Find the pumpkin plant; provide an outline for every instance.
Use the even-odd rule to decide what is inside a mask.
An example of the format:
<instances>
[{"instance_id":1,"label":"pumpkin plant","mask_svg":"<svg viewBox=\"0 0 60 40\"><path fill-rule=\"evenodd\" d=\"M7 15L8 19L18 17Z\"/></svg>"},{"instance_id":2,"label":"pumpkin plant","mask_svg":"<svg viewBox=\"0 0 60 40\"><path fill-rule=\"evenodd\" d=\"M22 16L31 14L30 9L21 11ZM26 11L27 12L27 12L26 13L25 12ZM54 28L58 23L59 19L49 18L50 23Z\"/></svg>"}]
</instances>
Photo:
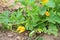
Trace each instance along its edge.
<instances>
[{"instance_id":1,"label":"pumpkin plant","mask_svg":"<svg viewBox=\"0 0 60 40\"><path fill-rule=\"evenodd\" d=\"M31 36L31 35L34 35L34 33L38 32L41 33L44 32L44 33L48 33L48 34L54 34L55 36L57 36L57 32L58 32L58 27L60 27L58 26L60 24L60 11L59 11L60 6L59 5L60 3L57 2L56 0L15 0L15 4L16 2L20 2L22 5L26 6L24 8L20 8L18 10L11 12L10 11L6 11L0 14L0 22L2 24L4 28L8 28L9 29L10 28L11 30L14 30L12 29L13 25L16 25L16 27L19 32L22 30L23 33L25 30L28 30L32 32L29 34ZM10 26L8 24L12 24ZM3 24L4 24L4 25ZM10 27L11 27L11 28ZM19 30L18 29L19 29Z\"/></svg>"}]
</instances>

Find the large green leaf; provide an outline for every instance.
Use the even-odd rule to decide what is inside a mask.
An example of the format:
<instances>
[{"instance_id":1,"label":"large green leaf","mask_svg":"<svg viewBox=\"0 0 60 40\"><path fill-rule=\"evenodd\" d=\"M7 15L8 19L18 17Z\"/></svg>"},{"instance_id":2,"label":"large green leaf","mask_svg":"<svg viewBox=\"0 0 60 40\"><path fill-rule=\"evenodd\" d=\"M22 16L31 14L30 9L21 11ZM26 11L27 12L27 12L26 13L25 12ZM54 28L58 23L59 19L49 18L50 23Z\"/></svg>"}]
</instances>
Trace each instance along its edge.
<instances>
[{"instance_id":1,"label":"large green leaf","mask_svg":"<svg viewBox=\"0 0 60 40\"><path fill-rule=\"evenodd\" d=\"M55 21L58 23L60 23L60 16L56 15L55 17Z\"/></svg>"},{"instance_id":2,"label":"large green leaf","mask_svg":"<svg viewBox=\"0 0 60 40\"><path fill-rule=\"evenodd\" d=\"M50 23L49 26L48 30L48 34L52 34L51 33L55 35L56 37L57 35L58 29L57 28L54 24Z\"/></svg>"},{"instance_id":3,"label":"large green leaf","mask_svg":"<svg viewBox=\"0 0 60 40\"><path fill-rule=\"evenodd\" d=\"M9 16L10 18L10 11L5 11L1 14L0 15L0 23L8 23L10 20Z\"/></svg>"},{"instance_id":4,"label":"large green leaf","mask_svg":"<svg viewBox=\"0 0 60 40\"><path fill-rule=\"evenodd\" d=\"M25 26L26 30L33 30L33 25L31 20L29 19L26 20L26 25Z\"/></svg>"},{"instance_id":5,"label":"large green leaf","mask_svg":"<svg viewBox=\"0 0 60 40\"><path fill-rule=\"evenodd\" d=\"M49 12L50 16L45 18L47 19L45 20L49 20L47 21L49 22L55 23L55 15L53 11L51 11Z\"/></svg>"},{"instance_id":6,"label":"large green leaf","mask_svg":"<svg viewBox=\"0 0 60 40\"><path fill-rule=\"evenodd\" d=\"M40 15L44 15L46 11L46 7L42 7L44 8L41 8Z\"/></svg>"},{"instance_id":7,"label":"large green leaf","mask_svg":"<svg viewBox=\"0 0 60 40\"><path fill-rule=\"evenodd\" d=\"M53 8L55 7L55 2L54 2L50 0L49 1L46 5L47 6Z\"/></svg>"},{"instance_id":8,"label":"large green leaf","mask_svg":"<svg viewBox=\"0 0 60 40\"><path fill-rule=\"evenodd\" d=\"M22 23L25 19L21 11L18 10L17 12L13 12L11 15L10 20L12 22L16 22L14 23L18 24Z\"/></svg>"}]
</instances>

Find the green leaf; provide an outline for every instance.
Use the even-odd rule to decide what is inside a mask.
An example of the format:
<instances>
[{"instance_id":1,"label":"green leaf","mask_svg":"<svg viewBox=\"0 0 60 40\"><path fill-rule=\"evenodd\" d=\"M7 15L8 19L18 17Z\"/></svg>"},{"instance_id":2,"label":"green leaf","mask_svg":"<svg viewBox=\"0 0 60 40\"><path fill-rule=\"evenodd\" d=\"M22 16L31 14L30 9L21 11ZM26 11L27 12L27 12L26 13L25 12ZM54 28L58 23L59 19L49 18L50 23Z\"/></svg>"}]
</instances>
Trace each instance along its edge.
<instances>
[{"instance_id":1,"label":"green leaf","mask_svg":"<svg viewBox=\"0 0 60 40\"><path fill-rule=\"evenodd\" d=\"M54 2L49 0L49 2L45 5L52 8L56 7L55 6L55 3Z\"/></svg>"},{"instance_id":2,"label":"green leaf","mask_svg":"<svg viewBox=\"0 0 60 40\"><path fill-rule=\"evenodd\" d=\"M58 23L60 23L60 16L56 15L55 17L55 21Z\"/></svg>"},{"instance_id":3,"label":"green leaf","mask_svg":"<svg viewBox=\"0 0 60 40\"><path fill-rule=\"evenodd\" d=\"M11 22L14 23L19 24L23 22L24 22L25 19L21 11L19 9L17 12L14 12L16 11L12 12L10 19Z\"/></svg>"},{"instance_id":4,"label":"green leaf","mask_svg":"<svg viewBox=\"0 0 60 40\"><path fill-rule=\"evenodd\" d=\"M41 8L40 15L44 15L46 11L46 7L42 7L44 8Z\"/></svg>"},{"instance_id":5,"label":"green leaf","mask_svg":"<svg viewBox=\"0 0 60 40\"><path fill-rule=\"evenodd\" d=\"M43 30L44 33L47 33L48 32L46 27L44 27Z\"/></svg>"},{"instance_id":6,"label":"green leaf","mask_svg":"<svg viewBox=\"0 0 60 40\"><path fill-rule=\"evenodd\" d=\"M55 15L53 11L48 12L50 13L50 16L45 18L47 19L45 20L49 20L47 21L49 22L55 23ZM53 17L54 17L54 18L53 19Z\"/></svg>"},{"instance_id":7,"label":"green leaf","mask_svg":"<svg viewBox=\"0 0 60 40\"><path fill-rule=\"evenodd\" d=\"M32 5L33 5L35 1L36 0L20 0L21 3L25 5L29 5L27 4Z\"/></svg>"},{"instance_id":8,"label":"green leaf","mask_svg":"<svg viewBox=\"0 0 60 40\"><path fill-rule=\"evenodd\" d=\"M8 17L10 16L10 11L5 11L0 15Z\"/></svg>"},{"instance_id":9,"label":"green leaf","mask_svg":"<svg viewBox=\"0 0 60 40\"><path fill-rule=\"evenodd\" d=\"M26 30L33 30L33 26L31 20L27 19L26 21L26 25L25 26Z\"/></svg>"},{"instance_id":10,"label":"green leaf","mask_svg":"<svg viewBox=\"0 0 60 40\"><path fill-rule=\"evenodd\" d=\"M57 36L58 29L57 28L54 24L50 23L49 26L48 30L48 34L52 34L56 36Z\"/></svg>"},{"instance_id":11,"label":"green leaf","mask_svg":"<svg viewBox=\"0 0 60 40\"><path fill-rule=\"evenodd\" d=\"M8 23L10 20L9 15L10 17L10 11L5 11L1 14L0 15L0 23L4 23L8 24Z\"/></svg>"},{"instance_id":12,"label":"green leaf","mask_svg":"<svg viewBox=\"0 0 60 40\"><path fill-rule=\"evenodd\" d=\"M60 18L60 12L59 12L57 14Z\"/></svg>"}]
</instances>

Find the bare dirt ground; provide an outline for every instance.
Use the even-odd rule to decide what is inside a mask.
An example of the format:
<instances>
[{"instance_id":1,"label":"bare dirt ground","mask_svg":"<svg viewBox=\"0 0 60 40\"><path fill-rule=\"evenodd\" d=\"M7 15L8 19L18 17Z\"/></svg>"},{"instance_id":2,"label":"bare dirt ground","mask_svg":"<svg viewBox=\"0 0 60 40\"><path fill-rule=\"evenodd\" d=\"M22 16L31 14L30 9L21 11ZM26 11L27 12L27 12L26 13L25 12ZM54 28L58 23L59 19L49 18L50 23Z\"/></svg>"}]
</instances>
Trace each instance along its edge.
<instances>
[{"instance_id":1,"label":"bare dirt ground","mask_svg":"<svg viewBox=\"0 0 60 40\"><path fill-rule=\"evenodd\" d=\"M27 32L20 34L10 31L7 31L3 32L0 31L0 40L28 40L28 32L26 33Z\"/></svg>"},{"instance_id":2,"label":"bare dirt ground","mask_svg":"<svg viewBox=\"0 0 60 40\"><path fill-rule=\"evenodd\" d=\"M1 31L0 32L0 40L34 40L36 39L33 39L33 36L32 39L29 38L28 36L29 32L27 31L23 33L19 34L11 31L3 31L5 32ZM60 35L56 36L58 37L56 37L52 35L45 34L41 36L39 37L41 37L45 40L60 40ZM60 34L60 32L58 33ZM41 34L40 33L40 35L41 35Z\"/></svg>"},{"instance_id":3,"label":"bare dirt ground","mask_svg":"<svg viewBox=\"0 0 60 40\"><path fill-rule=\"evenodd\" d=\"M60 40L60 32L59 32L57 37L52 35L45 34L41 37L45 40Z\"/></svg>"}]
</instances>

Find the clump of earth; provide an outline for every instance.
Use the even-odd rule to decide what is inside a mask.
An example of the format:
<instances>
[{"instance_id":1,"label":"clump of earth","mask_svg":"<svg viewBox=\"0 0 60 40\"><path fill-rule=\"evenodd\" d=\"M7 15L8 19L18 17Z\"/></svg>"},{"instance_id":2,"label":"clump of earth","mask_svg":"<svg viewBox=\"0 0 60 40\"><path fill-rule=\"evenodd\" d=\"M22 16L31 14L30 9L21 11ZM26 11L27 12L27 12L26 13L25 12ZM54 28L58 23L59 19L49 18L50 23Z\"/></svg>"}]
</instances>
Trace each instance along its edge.
<instances>
[{"instance_id":1,"label":"clump of earth","mask_svg":"<svg viewBox=\"0 0 60 40\"><path fill-rule=\"evenodd\" d=\"M7 10L12 11L17 9L22 8L25 6L23 5L19 2L15 3L15 0L0 0L0 13L2 13L2 12Z\"/></svg>"}]
</instances>

